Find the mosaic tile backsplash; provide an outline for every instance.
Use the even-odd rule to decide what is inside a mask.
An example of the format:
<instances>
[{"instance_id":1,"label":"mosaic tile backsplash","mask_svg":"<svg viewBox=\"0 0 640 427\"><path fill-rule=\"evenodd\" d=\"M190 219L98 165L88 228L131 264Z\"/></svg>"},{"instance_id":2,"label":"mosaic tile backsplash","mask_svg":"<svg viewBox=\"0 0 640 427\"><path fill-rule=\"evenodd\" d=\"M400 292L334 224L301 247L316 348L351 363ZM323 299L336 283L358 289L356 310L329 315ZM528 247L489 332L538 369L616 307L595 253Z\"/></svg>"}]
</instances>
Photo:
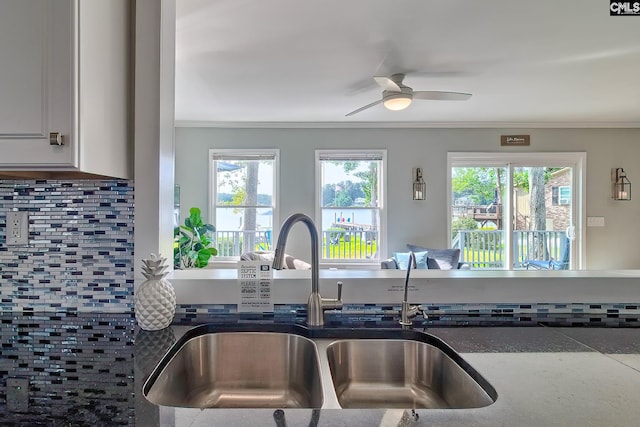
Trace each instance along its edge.
<instances>
[{"instance_id":1,"label":"mosaic tile backsplash","mask_svg":"<svg viewBox=\"0 0 640 427\"><path fill-rule=\"evenodd\" d=\"M133 270L134 190L132 181L114 180L6 180L0 183L0 313L76 312L133 313ZM426 304L430 325L450 325L511 324L561 323L572 325L640 326L640 302L622 304L442 304L438 306ZM384 322L394 317L399 307L388 305L347 304L341 315L329 314L335 322ZM238 314L236 305L178 305L176 311L181 319L206 316L213 320L220 318L252 318L251 314ZM9 211L29 211L29 246L6 246L6 218ZM304 314L305 305L276 304L276 312L261 314L256 317L269 317L279 321L292 321Z\"/></svg>"},{"instance_id":2,"label":"mosaic tile backsplash","mask_svg":"<svg viewBox=\"0 0 640 427\"><path fill-rule=\"evenodd\" d=\"M0 182L0 312L72 312L76 311L95 312L131 312L133 308L133 232L134 226L133 185L131 181L111 180L103 181L75 180L6 180ZM6 232L7 211L27 211L29 215L29 245L7 247Z\"/></svg>"},{"instance_id":3,"label":"mosaic tile backsplash","mask_svg":"<svg viewBox=\"0 0 640 427\"><path fill-rule=\"evenodd\" d=\"M434 305L422 303L427 318L419 316L414 319L414 326L434 327L451 326L535 326L539 325L571 327L640 327L640 304L581 304L557 304L549 303L527 304L458 304L454 303ZM177 306L174 324L191 325L220 322L239 322L269 320L278 323L295 323L304 322L306 315L306 304L275 304L273 313L238 313L236 304L182 304ZM327 311L325 315L325 324L332 326L365 327L393 327L398 325L400 305L366 304L344 304L343 309L339 311Z\"/></svg>"}]
</instances>

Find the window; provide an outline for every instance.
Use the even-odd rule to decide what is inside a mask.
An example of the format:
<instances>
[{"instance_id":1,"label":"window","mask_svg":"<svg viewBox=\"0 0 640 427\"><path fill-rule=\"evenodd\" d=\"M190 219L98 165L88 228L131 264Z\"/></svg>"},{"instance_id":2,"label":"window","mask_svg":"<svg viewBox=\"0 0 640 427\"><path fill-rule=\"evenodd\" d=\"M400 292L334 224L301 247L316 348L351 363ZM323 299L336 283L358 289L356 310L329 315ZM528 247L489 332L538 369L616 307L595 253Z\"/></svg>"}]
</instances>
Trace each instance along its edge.
<instances>
[{"instance_id":1,"label":"window","mask_svg":"<svg viewBox=\"0 0 640 427\"><path fill-rule=\"evenodd\" d=\"M273 226L278 217L277 212L277 174L279 150L209 150L210 162L211 191L210 198L210 221L216 228L214 239L219 259L237 260L243 252L262 250L273 250Z\"/></svg>"},{"instance_id":2,"label":"window","mask_svg":"<svg viewBox=\"0 0 640 427\"><path fill-rule=\"evenodd\" d=\"M449 198L451 247L461 249L461 261L470 265L472 269L503 269L514 270L534 268L573 269L584 269L584 182L586 157L584 153L559 153L449 153Z\"/></svg>"},{"instance_id":3,"label":"window","mask_svg":"<svg viewBox=\"0 0 640 427\"><path fill-rule=\"evenodd\" d=\"M385 197L384 192L384 169L386 161L386 150L317 150L316 155L316 185L317 222L321 235L321 261L326 264L350 264L379 263L384 241L384 232L386 225L386 217L383 210Z\"/></svg>"},{"instance_id":4,"label":"window","mask_svg":"<svg viewBox=\"0 0 640 427\"><path fill-rule=\"evenodd\" d=\"M571 204L571 187L567 186L553 186L552 189L552 204L556 206L559 205L567 205Z\"/></svg>"}]
</instances>

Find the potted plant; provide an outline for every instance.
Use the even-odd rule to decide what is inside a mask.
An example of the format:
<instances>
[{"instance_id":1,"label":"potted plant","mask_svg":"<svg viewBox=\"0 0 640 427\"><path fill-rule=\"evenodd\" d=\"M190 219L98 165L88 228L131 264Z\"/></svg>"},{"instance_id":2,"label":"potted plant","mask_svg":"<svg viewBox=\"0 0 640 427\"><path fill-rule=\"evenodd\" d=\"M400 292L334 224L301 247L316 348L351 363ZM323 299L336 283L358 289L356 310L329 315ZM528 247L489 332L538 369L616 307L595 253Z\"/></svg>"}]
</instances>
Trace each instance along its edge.
<instances>
[{"instance_id":1,"label":"potted plant","mask_svg":"<svg viewBox=\"0 0 640 427\"><path fill-rule=\"evenodd\" d=\"M206 267L211 256L217 255L217 249L213 246L212 235L216 228L213 225L204 223L201 217L201 210L195 206L190 209L190 216L185 219L185 224L174 228L174 268L179 269L198 268L202 268Z\"/></svg>"}]
</instances>

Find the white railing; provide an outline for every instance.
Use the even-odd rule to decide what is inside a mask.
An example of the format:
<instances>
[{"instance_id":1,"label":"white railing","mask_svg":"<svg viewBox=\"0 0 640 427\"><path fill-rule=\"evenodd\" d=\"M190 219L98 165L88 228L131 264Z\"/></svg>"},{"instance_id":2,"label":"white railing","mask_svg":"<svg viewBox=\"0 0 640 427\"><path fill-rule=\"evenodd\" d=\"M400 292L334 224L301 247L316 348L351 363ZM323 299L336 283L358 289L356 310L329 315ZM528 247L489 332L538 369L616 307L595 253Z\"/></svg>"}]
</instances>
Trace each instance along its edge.
<instances>
[{"instance_id":1,"label":"white railing","mask_svg":"<svg viewBox=\"0 0 640 427\"><path fill-rule=\"evenodd\" d=\"M331 230L322 232L322 255L324 259L375 259L377 252L378 232L373 230ZM214 245L218 251L218 257L238 257L242 254L244 240L254 238L253 250L260 251L276 250L271 230L250 230L246 231L234 230L217 230L214 234Z\"/></svg>"},{"instance_id":2,"label":"white railing","mask_svg":"<svg viewBox=\"0 0 640 427\"><path fill-rule=\"evenodd\" d=\"M247 243L256 251L266 251L273 250L272 230L217 230L214 234L214 245L218 251L218 256L223 257L239 257L243 251L243 244L245 240L252 238L253 242Z\"/></svg>"},{"instance_id":3,"label":"white railing","mask_svg":"<svg viewBox=\"0 0 640 427\"><path fill-rule=\"evenodd\" d=\"M495 269L504 267L504 233L499 230L460 230L452 242L452 247L461 249L460 261L475 269ZM377 259L378 230L328 230L322 232L322 258L330 260L354 260ZM514 232L513 252L514 268L523 268L525 261L535 259L562 259L563 243L566 238L566 233L562 231L543 231L519 230ZM275 249L271 230L224 231L218 229L214 234L214 245L218 251L218 257L239 257L243 251L243 242L247 239L253 239L253 250L262 250L267 251Z\"/></svg>"},{"instance_id":4,"label":"white railing","mask_svg":"<svg viewBox=\"0 0 640 427\"><path fill-rule=\"evenodd\" d=\"M470 265L473 269L492 269L503 268L505 259L504 246L504 233L500 230L459 230L452 242L452 248L460 248L460 261ZM566 235L565 231L547 231L517 230L512 233L514 238L513 251L514 268L523 268L527 260L546 260L553 259L558 260L562 259Z\"/></svg>"}]
</instances>

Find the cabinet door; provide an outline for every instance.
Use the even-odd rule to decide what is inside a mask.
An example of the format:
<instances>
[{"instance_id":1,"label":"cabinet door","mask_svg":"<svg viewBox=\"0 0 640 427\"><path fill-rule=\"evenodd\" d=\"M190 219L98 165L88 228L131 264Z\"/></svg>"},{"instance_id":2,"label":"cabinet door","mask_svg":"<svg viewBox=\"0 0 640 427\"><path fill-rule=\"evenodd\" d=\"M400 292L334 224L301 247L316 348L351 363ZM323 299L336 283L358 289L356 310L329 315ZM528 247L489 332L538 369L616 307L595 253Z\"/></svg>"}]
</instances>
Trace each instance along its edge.
<instances>
[{"instance_id":1,"label":"cabinet door","mask_svg":"<svg viewBox=\"0 0 640 427\"><path fill-rule=\"evenodd\" d=\"M72 71L75 30L73 16L74 8L71 0L60 1L40 0L1 0L0 8L0 168L24 168L55 169L75 166L77 162L74 155L73 117L75 106L73 94L74 75ZM65 146L50 145L49 132L58 132L63 135Z\"/></svg>"}]
</instances>

